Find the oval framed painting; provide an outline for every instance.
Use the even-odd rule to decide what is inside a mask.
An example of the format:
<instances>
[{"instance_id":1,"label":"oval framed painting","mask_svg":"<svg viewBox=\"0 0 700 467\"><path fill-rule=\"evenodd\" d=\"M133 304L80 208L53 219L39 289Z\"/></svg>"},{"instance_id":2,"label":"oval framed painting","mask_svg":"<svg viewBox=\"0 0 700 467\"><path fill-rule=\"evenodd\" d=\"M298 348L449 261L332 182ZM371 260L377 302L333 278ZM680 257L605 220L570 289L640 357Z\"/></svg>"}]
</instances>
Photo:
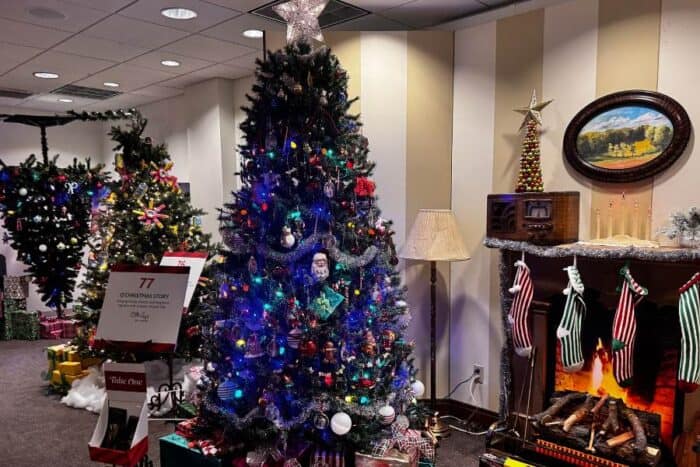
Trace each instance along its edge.
<instances>
[{"instance_id":1,"label":"oval framed painting","mask_svg":"<svg viewBox=\"0 0 700 467\"><path fill-rule=\"evenodd\" d=\"M564 136L563 149L566 159L579 172L592 179L607 182L629 182L648 178L668 168L680 157L687 145L691 131L691 123L685 110L676 100L658 92L642 90L629 90L615 93L599 98L582 109L570 122Z\"/></svg>"}]
</instances>

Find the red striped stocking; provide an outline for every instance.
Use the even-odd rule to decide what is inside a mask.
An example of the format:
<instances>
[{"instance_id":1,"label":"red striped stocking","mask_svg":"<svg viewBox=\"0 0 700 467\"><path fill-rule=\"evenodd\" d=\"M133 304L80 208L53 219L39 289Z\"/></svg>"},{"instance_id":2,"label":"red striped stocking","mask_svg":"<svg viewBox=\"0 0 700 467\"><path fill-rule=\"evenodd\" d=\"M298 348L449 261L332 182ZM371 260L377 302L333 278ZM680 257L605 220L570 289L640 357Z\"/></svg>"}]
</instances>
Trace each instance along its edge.
<instances>
[{"instance_id":1,"label":"red striped stocking","mask_svg":"<svg viewBox=\"0 0 700 467\"><path fill-rule=\"evenodd\" d=\"M533 286L528 266L523 261L519 260L514 264L517 268L513 287L509 288L509 292L515 295L511 307L508 318L511 323L514 347L516 354L523 357L529 357L532 349L532 343L528 323L529 311L533 296Z\"/></svg>"},{"instance_id":2,"label":"red striped stocking","mask_svg":"<svg viewBox=\"0 0 700 467\"><path fill-rule=\"evenodd\" d=\"M622 387L628 386L632 383L634 350L636 333L636 326L635 307L648 293L647 289L639 285L632 277L628 267L624 265L620 272L624 279L621 287L619 300L613 323L613 338L612 342L613 358L613 373L618 384Z\"/></svg>"}]
</instances>

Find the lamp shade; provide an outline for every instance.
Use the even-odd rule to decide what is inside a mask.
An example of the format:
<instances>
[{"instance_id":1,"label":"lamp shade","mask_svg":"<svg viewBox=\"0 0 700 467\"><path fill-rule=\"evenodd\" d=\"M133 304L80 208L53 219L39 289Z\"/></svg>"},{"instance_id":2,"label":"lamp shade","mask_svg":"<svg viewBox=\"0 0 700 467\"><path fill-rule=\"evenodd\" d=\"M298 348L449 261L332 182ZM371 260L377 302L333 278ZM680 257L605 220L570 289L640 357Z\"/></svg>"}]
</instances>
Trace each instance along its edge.
<instances>
[{"instance_id":1,"label":"lamp shade","mask_svg":"<svg viewBox=\"0 0 700 467\"><path fill-rule=\"evenodd\" d=\"M405 244L401 250L400 257L407 259L435 261L461 261L471 259L458 228L455 217L451 210L433 209L420 209Z\"/></svg>"}]
</instances>

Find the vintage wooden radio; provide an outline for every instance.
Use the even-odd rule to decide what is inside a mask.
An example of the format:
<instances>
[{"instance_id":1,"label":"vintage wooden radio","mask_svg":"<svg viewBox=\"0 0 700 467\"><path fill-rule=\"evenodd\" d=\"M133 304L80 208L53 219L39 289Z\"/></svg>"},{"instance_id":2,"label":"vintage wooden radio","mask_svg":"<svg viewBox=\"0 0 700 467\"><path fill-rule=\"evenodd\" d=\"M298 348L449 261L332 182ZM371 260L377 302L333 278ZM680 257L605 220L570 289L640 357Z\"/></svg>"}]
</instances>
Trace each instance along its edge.
<instances>
[{"instance_id":1,"label":"vintage wooden radio","mask_svg":"<svg viewBox=\"0 0 700 467\"><path fill-rule=\"evenodd\" d=\"M487 196L487 236L504 240L527 241L535 244L546 245L553 245L578 241L580 193L576 192L532 192L530 193L492 194Z\"/></svg>"}]
</instances>

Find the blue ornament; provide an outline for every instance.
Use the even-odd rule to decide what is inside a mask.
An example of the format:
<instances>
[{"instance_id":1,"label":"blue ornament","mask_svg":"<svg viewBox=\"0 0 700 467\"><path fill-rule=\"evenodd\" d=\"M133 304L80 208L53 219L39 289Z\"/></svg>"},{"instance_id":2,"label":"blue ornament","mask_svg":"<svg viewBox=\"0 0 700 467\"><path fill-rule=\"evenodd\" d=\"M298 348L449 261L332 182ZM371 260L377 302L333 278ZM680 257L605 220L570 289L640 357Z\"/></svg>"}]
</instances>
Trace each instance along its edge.
<instances>
[{"instance_id":1,"label":"blue ornament","mask_svg":"<svg viewBox=\"0 0 700 467\"><path fill-rule=\"evenodd\" d=\"M234 399L237 388L235 384L230 380L228 379L220 383L217 389L217 394L219 398L223 401L228 401Z\"/></svg>"}]
</instances>

